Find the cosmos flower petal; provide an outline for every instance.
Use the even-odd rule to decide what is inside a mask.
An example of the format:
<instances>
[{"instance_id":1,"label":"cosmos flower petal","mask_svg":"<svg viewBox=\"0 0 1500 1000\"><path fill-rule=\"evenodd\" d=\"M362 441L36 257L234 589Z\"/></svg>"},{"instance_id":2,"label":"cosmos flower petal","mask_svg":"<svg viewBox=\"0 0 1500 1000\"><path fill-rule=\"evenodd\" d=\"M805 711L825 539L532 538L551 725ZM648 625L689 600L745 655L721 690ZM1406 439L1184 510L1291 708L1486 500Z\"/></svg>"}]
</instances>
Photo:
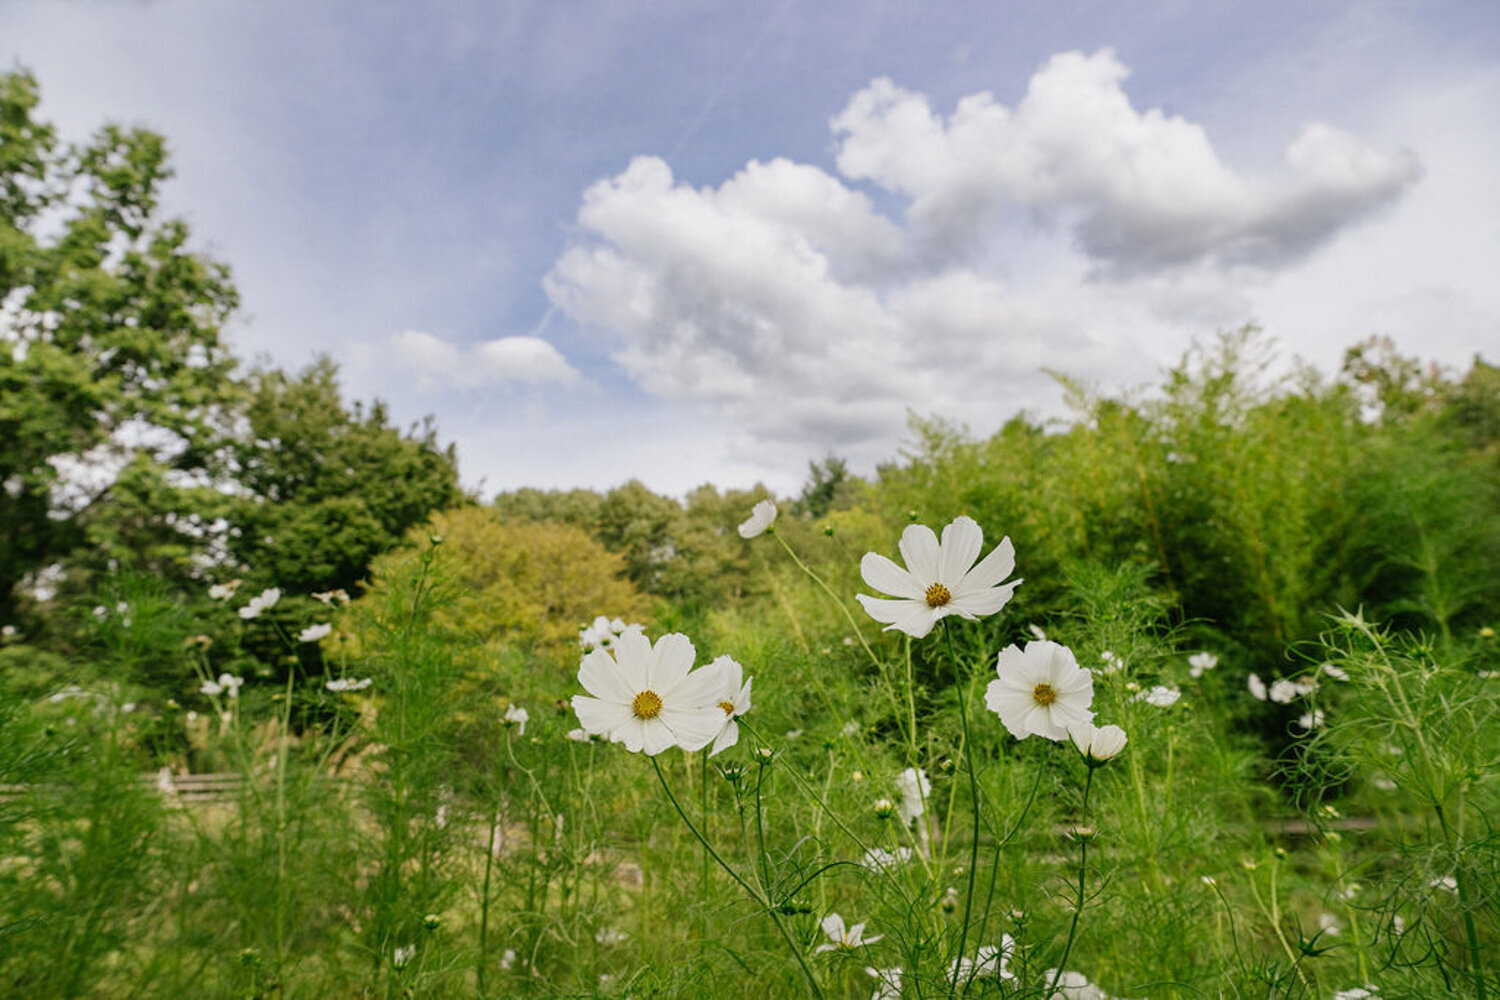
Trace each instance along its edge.
<instances>
[{"instance_id":1,"label":"cosmos flower petal","mask_svg":"<svg viewBox=\"0 0 1500 1000\"><path fill-rule=\"evenodd\" d=\"M649 756L654 756L667 749L678 744L675 734L660 716L642 721L642 750Z\"/></svg>"},{"instance_id":2,"label":"cosmos flower petal","mask_svg":"<svg viewBox=\"0 0 1500 1000\"><path fill-rule=\"evenodd\" d=\"M619 637L614 644L614 658L625 682L633 693L647 689L652 652L650 640L642 633L627 633Z\"/></svg>"},{"instance_id":3,"label":"cosmos flower petal","mask_svg":"<svg viewBox=\"0 0 1500 1000\"><path fill-rule=\"evenodd\" d=\"M998 612L1012 597L1015 589L1022 581L1018 580L1004 587L975 590L966 589L956 596L948 607L958 613L973 617L989 615Z\"/></svg>"},{"instance_id":4,"label":"cosmos flower petal","mask_svg":"<svg viewBox=\"0 0 1500 1000\"><path fill-rule=\"evenodd\" d=\"M918 600L925 600L925 586L910 573L900 567L887 557L874 553L868 553L861 559L861 573L864 580L870 587L878 591L899 597Z\"/></svg>"},{"instance_id":5,"label":"cosmos flower petal","mask_svg":"<svg viewBox=\"0 0 1500 1000\"><path fill-rule=\"evenodd\" d=\"M897 629L917 638L927 635L937 619L923 601L878 599L861 594L855 596L870 616L880 622L887 623L886 627Z\"/></svg>"},{"instance_id":6,"label":"cosmos flower petal","mask_svg":"<svg viewBox=\"0 0 1500 1000\"><path fill-rule=\"evenodd\" d=\"M679 632L662 636L656 643L649 662L645 688L661 693L671 690L687 676L693 665L696 655L692 642Z\"/></svg>"},{"instance_id":7,"label":"cosmos flower petal","mask_svg":"<svg viewBox=\"0 0 1500 1000\"><path fill-rule=\"evenodd\" d=\"M721 665L711 664L687 674L671 686L656 689L666 703L675 707L692 707L713 706L716 710L724 690L724 670Z\"/></svg>"},{"instance_id":8,"label":"cosmos flower petal","mask_svg":"<svg viewBox=\"0 0 1500 1000\"><path fill-rule=\"evenodd\" d=\"M572 706L583 729L589 733L613 738L615 732L631 720L629 706L584 695L575 695L572 700Z\"/></svg>"},{"instance_id":9,"label":"cosmos flower petal","mask_svg":"<svg viewBox=\"0 0 1500 1000\"><path fill-rule=\"evenodd\" d=\"M627 681L626 676L613 657L601 649L595 649L581 658L578 674L578 681L588 692L597 698L629 704L635 693Z\"/></svg>"},{"instance_id":10,"label":"cosmos flower petal","mask_svg":"<svg viewBox=\"0 0 1500 1000\"><path fill-rule=\"evenodd\" d=\"M943 528L937 580L946 583L951 589L956 588L973 566L981 551L983 540L982 530L972 518L960 516Z\"/></svg>"},{"instance_id":11,"label":"cosmos flower petal","mask_svg":"<svg viewBox=\"0 0 1500 1000\"><path fill-rule=\"evenodd\" d=\"M1009 537L1005 537L993 551L969 570L964 582L965 589L987 588L997 586L1014 571L1014 547Z\"/></svg>"},{"instance_id":12,"label":"cosmos flower petal","mask_svg":"<svg viewBox=\"0 0 1500 1000\"><path fill-rule=\"evenodd\" d=\"M719 734L714 740L709 755L711 757L736 744L738 737L738 725L730 715L726 720Z\"/></svg>"},{"instance_id":13,"label":"cosmos flower petal","mask_svg":"<svg viewBox=\"0 0 1500 1000\"><path fill-rule=\"evenodd\" d=\"M722 731L726 716L716 704L706 707L664 707L658 717L650 722L660 721L672 734L674 743L689 751L699 750L711 743Z\"/></svg>"},{"instance_id":14,"label":"cosmos flower petal","mask_svg":"<svg viewBox=\"0 0 1500 1000\"><path fill-rule=\"evenodd\" d=\"M925 525L912 524L904 530L898 546L909 573L921 581L939 581L941 566L939 542L935 533Z\"/></svg>"},{"instance_id":15,"label":"cosmos flower petal","mask_svg":"<svg viewBox=\"0 0 1500 1000\"><path fill-rule=\"evenodd\" d=\"M641 751L646 741L646 721L627 713L628 717L623 724L610 733L610 739L614 742L622 743L628 751L633 753Z\"/></svg>"}]
</instances>

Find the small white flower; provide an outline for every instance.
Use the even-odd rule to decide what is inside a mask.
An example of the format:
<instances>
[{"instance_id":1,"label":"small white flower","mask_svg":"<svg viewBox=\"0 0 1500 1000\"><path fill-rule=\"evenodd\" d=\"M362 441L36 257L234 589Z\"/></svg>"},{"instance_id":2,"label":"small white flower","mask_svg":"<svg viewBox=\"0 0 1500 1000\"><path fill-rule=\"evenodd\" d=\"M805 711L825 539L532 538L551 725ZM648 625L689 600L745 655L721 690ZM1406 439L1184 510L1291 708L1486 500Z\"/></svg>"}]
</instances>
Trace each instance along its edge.
<instances>
[{"instance_id":1,"label":"small white flower","mask_svg":"<svg viewBox=\"0 0 1500 1000\"><path fill-rule=\"evenodd\" d=\"M299 641L306 643L310 643L317 642L330 634L332 628L331 624L325 623L307 627L298 634Z\"/></svg>"},{"instance_id":2,"label":"small white flower","mask_svg":"<svg viewBox=\"0 0 1500 1000\"><path fill-rule=\"evenodd\" d=\"M1180 690L1167 686L1157 685L1136 695L1132 700L1145 702L1156 707L1164 708L1169 707L1178 701L1181 695Z\"/></svg>"},{"instance_id":3,"label":"small white flower","mask_svg":"<svg viewBox=\"0 0 1500 1000\"><path fill-rule=\"evenodd\" d=\"M566 738L572 741L582 743L588 743L593 738L586 731L581 728L576 728L566 732Z\"/></svg>"},{"instance_id":4,"label":"small white flower","mask_svg":"<svg viewBox=\"0 0 1500 1000\"><path fill-rule=\"evenodd\" d=\"M244 683L243 678L225 673L221 673L218 678L217 683L228 698L236 698L238 694L239 689Z\"/></svg>"},{"instance_id":5,"label":"small white flower","mask_svg":"<svg viewBox=\"0 0 1500 1000\"><path fill-rule=\"evenodd\" d=\"M1343 682L1347 682L1349 679L1347 672L1331 663L1325 663L1320 666L1319 671L1323 674L1335 680Z\"/></svg>"},{"instance_id":6,"label":"small white flower","mask_svg":"<svg viewBox=\"0 0 1500 1000\"><path fill-rule=\"evenodd\" d=\"M851 950L881 940L882 935L876 935L866 938L862 934L866 923L859 923L847 928L843 918L836 912L824 917L820 924L826 936L830 939L829 943L820 944L814 951L818 953L839 950Z\"/></svg>"},{"instance_id":7,"label":"small white flower","mask_svg":"<svg viewBox=\"0 0 1500 1000\"><path fill-rule=\"evenodd\" d=\"M1251 695L1258 700L1263 702L1267 700L1268 694L1266 686L1256 673L1250 673L1247 678L1247 686Z\"/></svg>"},{"instance_id":8,"label":"small white flower","mask_svg":"<svg viewBox=\"0 0 1500 1000\"><path fill-rule=\"evenodd\" d=\"M909 826L914 820L925 814L925 800L931 791L930 781L923 770L912 768L908 768L899 774L895 782L903 799L898 811L903 823Z\"/></svg>"},{"instance_id":9,"label":"small white flower","mask_svg":"<svg viewBox=\"0 0 1500 1000\"><path fill-rule=\"evenodd\" d=\"M724 714L721 730L716 737L709 753L710 757L737 743L738 735L737 718L750 710L753 679L743 677L743 668L737 661L726 655L717 658L704 669L718 672L720 679L717 706Z\"/></svg>"},{"instance_id":10,"label":"small white flower","mask_svg":"<svg viewBox=\"0 0 1500 1000\"><path fill-rule=\"evenodd\" d=\"M1314 710L1304 713L1297 719L1295 724L1300 728L1306 731L1311 731L1320 728L1324 725L1325 718L1324 713L1321 709L1314 709Z\"/></svg>"},{"instance_id":11,"label":"small white flower","mask_svg":"<svg viewBox=\"0 0 1500 1000\"><path fill-rule=\"evenodd\" d=\"M615 946L628 941L628 935L616 928L606 927L597 931L595 935L596 942L605 946Z\"/></svg>"},{"instance_id":12,"label":"small white flower","mask_svg":"<svg viewBox=\"0 0 1500 1000\"><path fill-rule=\"evenodd\" d=\"M1269 688L1268 696L1270 701L1281 704L1288 704L1295 700L1301 692L1297 683L1286 679L1277 679Z\"/></svg>"},{"instance_id":13,"label":"small white flower","mask_svg":"<svg viewBox=\"0 0 1500 1000\"><path fill-rule=\"evenodd\" d=\"M1368 984L1364 987L1357 987L1336 992L1330 1000L1379 1000L1378 987Z\"/></svg>"},{"instance_id":14,"label":"small white flower","mask_svg":"<svg viewBox=\"0 0 1500 1000\"><path fill-rule=\"evenodd\" d=\"M1111 1000L1108 994L1093 984L1081 973L1074 971L1064 971L1059 975L1056 968L1045 971L1041 981L1050 985L1056 977L1057 987L1048 1000Z\"/></svg>"},{"instance_id":15,"label":"small white flower","mask_svg":"<svg viewBox=\"0 0 1500 1000\"><path fill-rule=\"evenodd\" d=\"M596 648L582 657L577 678L589 695L575 695L571 702L583 729L624 744L628 751L655 755L674 745L693 752L713 742L724 729L725 714L718 704L722 681L721 671L692 669L696 651L688 637L676 633L663 636L654 646L644 635L622 634L613 651Z\"/></svg>"},{"instance_id":16,"label":"small white flower","mask_svg":"<svg viewBox=\"0 0 1500 1000\"><path fill-rule=\"evenodd\" d=\"M339 679L328 680L325 684L326 689L333 692L350 692L363 690L371 686L372 678L366 678L358 680L343 678Z\"/></svg>"},{"instance_id":17,"label":"small white flower","mask_svg":"<svg viewBox=\"0 0 1500 1000\"><path fill-rule=\"evenodd\" d=\"M751 539L763 534L771 527L777 516L777 507L773 501L766 499L756 503L749 518L738 526L738 532L743 539Z\"/></svg>"},{"instance_id":18,"label":"small white flower","mask_svg":"<svg viewBox=\"0 0 1500 1000\"><path fill-rule=\"evenodd\" d=\"M1328 936L1332 937L1336 937L1340 935L1342 931L1342 926L1334 915L1330 913L1324 912L1319 915L1319 926L1321 931Z\"/></svg>"},{"instance_id":19,"label":"small white flower","mask_svg":"<svg viewBox=\"0 0 1500 1000\"><path fill-rule=\"evenodd\" d=\"M861 865L867 869L877 871L895 866L896 864L908 862L912 856L912 851L910 847L901 846L892 851L877 847L868 848L864 853L861 859Z\"/></svg>"},{"instance_id":20,"label":"small white flower","mask_svg":"<svg viewBox=\"0 0 1500 1000\"><path fill-rule=\"evenodd\" d=\"M332 606L337 603L347 605L350 601L349 594L342 587L334 590L314 593L309 596L325 605Z\"/></svg>"},{"instance_id":21,"label":"small white flower","mask_svg":"<svg viewBox=\"0 0 1500 1000\"><path fill-rule=\"evenodd\" d=\"M1123 659L1112 651L1106 650L1101 653L1101 660L1103 664L1102 672L1108 674L1113 674L1122 670L1125 666Z\"/></svg>"},{"instance_id":22,"label":"small white flower","mask_svg":"<svg viewBox=\"0 0 1500 1000\"><path fill-rule=\"evenodd\" d=\"M871 552L862 557L861 571L864 581L877 591L897 596L893 600L860 594L856 597L871 617L916 638L925 637L940 618L955 614L971 620L998 612L1010 599L1020 580L1000 584L1014 569L1014 550L1008 536L987 556L975 564L983 545L983 531L973 519L961 515L943 529L942 542L929 527L914 524L906 527L898 546L907 568L903 569L887 557Z\"/></svg>"},{"instance_id":23,"label":"small white flower","mask_svg":"<svg viewBox=\"0 0 1500 1000\"><path fill-rule=\"evenodd\" d=\"M1458 885L1454 876L1448 875L1434 878L1430 881L1429 885L1434 888L1440 888L1450 892L1456 893L1458 889Z\"/></svg>"},{"instance_id":24,"label":"small white flower","mask_svg":"<svg viewBox=\"0 0 1500 1000\"><path fill-rule=\"evenodd\" d=\"M393 952L392 961L393 967L399 970L403 969L408 965L414 956L416 951L415 945L398 946Z\"/></svg>"},{"instance_id":25,"label":"small white flower","mask_svg":"<svg viewBox=\"0 0 1500 1000\"><path fill-rule=\"evenodd\" d=\"M1096 728L1092 722L1082 722L1069 727L1069 735L1075 746L1091 766L1098 766L1117 756L1124 748L1128 740L1127 733L1120 727L1114 724Z\"/></svg>"},{"instance_id":26,"label":"small white flower","mask_svg":"<svg viewBox=\"0 0 1500 1000\"><path fill-rule=\"evenodd\" d=\"M1218 657L1211 652L1201 651L1194 654L1188 658L1190 669L1190 676L1195 679L1199 678L1207 671L1215 668L1218 663Z\"/></svg>"},{"instance_id":27,"label":"small white flower","mask_svg":"<svg viewBox=\"0 0 1500 1000\"><path fill-rule=\"evenodd\" d=\"M866 967L864 972L876 979L876 988L870 1000L900 1000L901 994L901 985L904 973L902 968L896 967L881 969Z\"/></svg>"},{"instance_id":28,"label":"small white flower","mask_svg":"<svg viewBox=\"0 0 1500 1000\"><path fill-rule=\"evenodd\" d=\"M508 971L513 968L518 956L514 949L506 949L502 954L499 964L501 969Z\"/></svg>"},{"instance_id":29,"label":"small white flower","mask_svg":"<svg viewBox=\"0 0 1500 1000\"><path fill-rule=\"evenodd\" d=\"M526 723L529 719L529 714L526 709L512 703L507 709L504 716L504 720L508 723L517 725L518 729L520 735L524 735Z\"/></svg>"},{"instance_id":30,"label":"small white flower","mask_svg":"<svg viewBox=\"0 0 1500 1000\"><path fill-rule=\"evenodd\" d=\"M845 723L841 728L841 735L847 738L852 738L858 735L860 731L860 724L856 721L851 720Z\"/></svg>"},{"instance_id":31,"label":"small white flower","mask_svg":"<svg viewBox=\"0 0 1500 1000\"><path fill-rule=\"evenodd\" d=\"M991 945L981 946L977 951L974 960L961 957L950 965L949 978L956 978L961 987L973 979L986 978L998 978L1011 981L1016 977L1007 968L1008 961L1014 951L1015 943L1011 935L1005 934L999 947Z\"/></svg>"},{"instance_id":32,"label":"small white flower","mask_svg":"<svg viewBox=\"0 0 1500 1000\"><path fill-rule=\"evenodd\" d=\"M1079 666L1071 650L1056 643L1038 640L1028 643L1024 650L1013 645L1000 652L997 659L997 679L988 684L985 696L986 706L998 715L1009 732L1018 740L1034 734L1056 741L1067 739L1069 725L1092 721L1094 713L1089 708L1093 695L1093 678L1091 672Z\"/></svg>"},{"instance_id":33,"label":"small white flower","mask_svg":"<svg viewBox=\"0 0 1500 1000\"><path fill-rule=\"evenodd\" d=\"M273 607L278 602L281 595L279 588L268 588L248 602L246 606L239 609L238 614L242 619L249 620L259 617L263 613Z\"/></svg>"},{"instance_id":34,"label":"small white flower","mask_svg":"<svg viewBox=\"0 0 1500 1000\"><path fill-rule=\"evenodd\" d=\"M227 600L233 596L240 586L242 581L238 579L234 579L222 584L217 584L210 587L208 593L209 599L218 600Z\"/></svg>"}]
</instances>

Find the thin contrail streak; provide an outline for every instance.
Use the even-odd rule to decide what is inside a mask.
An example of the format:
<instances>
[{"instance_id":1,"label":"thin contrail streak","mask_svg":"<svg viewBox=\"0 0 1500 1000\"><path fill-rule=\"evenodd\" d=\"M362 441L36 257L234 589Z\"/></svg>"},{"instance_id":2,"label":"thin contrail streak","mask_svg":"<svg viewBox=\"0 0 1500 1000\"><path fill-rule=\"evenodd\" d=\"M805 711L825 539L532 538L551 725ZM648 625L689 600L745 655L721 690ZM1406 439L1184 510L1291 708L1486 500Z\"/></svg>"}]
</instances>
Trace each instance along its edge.
<instances>
[{"instance_id":1,"label":"thin contrail streak","mask_svg":"<svg viewBox=\"0 0 1500 1000\"><path fill-rule=\"evenodd\" d=\"M686 144L692 139L716 108L728 87L745 67L758 53L774 28L796 0L783 0L766 19L758 35L712 92L697 116L675 143L666 157L669 162L674 160Z\"/></svg>"}]
</instances>

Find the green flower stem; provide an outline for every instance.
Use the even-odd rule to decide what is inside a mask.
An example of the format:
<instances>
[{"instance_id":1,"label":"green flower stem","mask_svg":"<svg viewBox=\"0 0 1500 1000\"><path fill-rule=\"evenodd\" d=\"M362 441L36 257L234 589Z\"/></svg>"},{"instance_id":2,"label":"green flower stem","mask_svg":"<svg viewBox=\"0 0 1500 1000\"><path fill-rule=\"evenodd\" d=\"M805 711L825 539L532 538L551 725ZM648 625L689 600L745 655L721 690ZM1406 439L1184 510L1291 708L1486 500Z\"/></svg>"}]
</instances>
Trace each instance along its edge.
<instances>
[{"instance_id":1,"label":"green flower stem","mask_svg":"<svg viewBox=\"0 0 1500 1000\"><path fill-rule=\"evenodd\" d=\"M1090 837L1079 836L1080 858L1078 872L1078 895L1065 946L1049 989L1049 996L1056 992L1058 985L1063 974L1075 940L1077 930L1086 897L1087 848ZM1081 809L1081 823L1087 825L1088 804L1095 767L1090 764L1087 773Z\"/></svg>"},{"instance_id":2,"label":"green flower stem","mask_svg":"<svg viewBox=\"0 0 1500 1000\"><path fill-rule=\"evenodd\" d=\"M768 895L764 895L750 884L721 857L688 816L671 790L656 758L650 757L652 766L667 797L686 826L717 864L766 912L803 972L812 995L817 1000L822 1000L823 993L802 952L793 940L770 903ZM759 808L757 802L757 827L759 831ZM762 856L764 849L762 840Z\"/></svg>"},{"instance_id":3,"label":"green flower stem","mask_svg":"<svg viewBox=\"0 0 1500 1000\"><path fill-rule=\"evenodd\" d=\"M996 839L989 883L987 888L985 904L981 915L976 939L980 940L984 939L992 909L995 889L1002 851L1020 830L1036 798L1049 758L1045 755L1039 760L1035 779L1025 803L1008 832L1002 837ZM979 971L976 963L964 985L963 996L967 996L973 982Z\"/></svg>"},{"instance_id":4,"label":"green flower stem","mask_svg":"<svg viewBox=\"0 0 1500 1000\"><path fill-rule=\"evenodd\" d=\"M967 713L967 694L959 683L959 662L954 648L951 628L945 628L944 633L950 658L955 668L955 684L961 686L958 695L962 732L962 750L969 782L972 800L972 827L964 911L957 954L959 961L954 963L953 975L950 988L956 992L961 965L961 961L966 949L976 881L981 815L980 793L974 763L974 754Z\"/></svg>"}]
</instances>

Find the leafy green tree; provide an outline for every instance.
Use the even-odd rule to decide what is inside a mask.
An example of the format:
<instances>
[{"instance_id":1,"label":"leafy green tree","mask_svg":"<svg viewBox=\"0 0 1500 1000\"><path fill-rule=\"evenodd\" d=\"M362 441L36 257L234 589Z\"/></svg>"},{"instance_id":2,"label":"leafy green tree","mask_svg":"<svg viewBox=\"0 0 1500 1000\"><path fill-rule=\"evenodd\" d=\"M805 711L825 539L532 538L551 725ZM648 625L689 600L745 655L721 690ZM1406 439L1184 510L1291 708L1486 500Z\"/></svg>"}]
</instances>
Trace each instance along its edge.
<instances>
[{"instance_id":1,"label":"leafy green tree","mask_svg":"<svg viewBox=\"0 0 1500 1000\"><path fill-rule=\"evenodd\" d=\"M24 71L0 76L0 525L0 622L14 617L17 585L30 573L68 557L98 537L110 541L109 558L128 557L149 569L177 569L196 527L138 507L120 517L129 497L154 496L213 478L237 388L229 377L236 363L220 339L220 327L238 301L226 267L188 249L188 226L160 216L158 192L170 175L163 137L145 130L105 126L87 144L63 146L51 126L33 117L40 98L36 79ZM121 468L129 468L130 490L118 490Z\"/></svg>"},{"instance_id":2,"label":"leafy green tree","mask_svg":"<svg viewBox=\"0 0 1500 1000\"><path fill-rule=\"evenodd\" d=\"M391 425L383 404L343 406L334 362L324 357L293 378L280 370L256 370L249 375L248 432L232 446L239 492L228 505L229 552L254 578L296 593L357 588L373 558L397 546L409 530L436 512L467 501L459 486L455 451L440 446L431 419L403 433Z\"/></svg>"}]
</instances>

